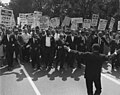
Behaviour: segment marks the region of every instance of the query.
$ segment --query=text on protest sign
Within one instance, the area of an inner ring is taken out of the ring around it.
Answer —
[[[0,24],[2,24],[6,26],[7,27],[11,27],[11,24],[13,12],[12,10],[4,9],[5,8],[0,8]]]
[[[92,18],[91,26],[97,26],[98,22],[99,15],[98,14],[94,14],[93,13]]]
[[[91,19],[84,19],[83,28],[86,28],[87,29],[91,27]]]
[[[83,18],[82,17],[80,18],[71,18],[71,23],[77,23],[75,24],[82,23],[83,23]]]
[[[107,23],[108,21],[104,19],[100,19],[99,23],[98,30],[105,30],[107,25]]]

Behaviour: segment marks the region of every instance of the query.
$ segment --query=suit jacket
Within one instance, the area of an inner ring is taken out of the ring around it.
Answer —
[[[93,43],[94,45],[96,43],[100,45],[100,53],[103,53],[104,49],[104,44],[108,45],[109,47],[109,45],[105,38],[103,36],[101,39],[101,44],[98,43],[98,37],[95,37]]]
[[[1,44],[5,45],[6,47],[5,46],[6,51],[9,51],[10,52],[14,50],[16,42],[15,36],[14,35],[10,35],[9,38],[9,42],[7,36],[8,35],[4,35],[3,40],[2,38]]]
[[[115,39],[111,39],[111,42],[110,40],[109,45],[111,53],[114,53],[115,51],[116,48],[117,50],[117,43]]]
[[[86,39],[84,43],[84,41],[80,35],[78,38],[77,36],[77,50],[81,51],[85,51]]]
[[[45,48],[46,42],[46,36],[42,36],[41,40],[41,44],[42,48]],[[53,36],[50,38],[51,44],[51,48],[54,49],[55,49],[55,40]]]
[[[68,42],[68,46],[72,49],[76,49],[77,43],[77,37],[75,35],[74,38],[73,42],[71,36],[67,36],[66,41],[67,44]]]
[[[85,62],[86,67],[85,70],[85,78],[90,79],[100,78],[101,76],[101,72],[102,64],[109,59],[108,58],[107,56],[103,54],[99,54],[98,52],[84,52],[86,53],[75,51],[76,50],[71,50],[71,54],[72,53],[83,59]]]
[[[38,51],[38,53],[41,47],[40,40],[39,38],[34,39],[36,40],[34,41],[33,42],[33,38],[30,38],[27,44],[26,43],[26,47],[28,45],[30,45],[31,51],[34,51],[32,52],[37,51]]]

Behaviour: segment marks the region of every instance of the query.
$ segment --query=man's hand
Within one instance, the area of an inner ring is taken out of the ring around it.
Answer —
[[[64,50],[65,48],[69,53],[71,49],[69,48],[71,47],[64,46]]]

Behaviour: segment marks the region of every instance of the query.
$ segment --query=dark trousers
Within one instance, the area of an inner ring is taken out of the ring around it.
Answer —
[[[84,60],[78,56],[76,58],[77,62],[77,66],[81,68],[81,64],[84,64]],[[79,46],[77,50],[80,52],[85,52],[85,46]]]
[[[40,66],[39,61],[39,52],[34,50],[32,50],[31,53],[32,65],[33,69],[35,66],[36,64],[38,68]]]
[[[8,50],[10,51],[6,51],[6,58],[8,65],[8,67],[12,67],[13,65],[13,50]]]
[[[95,90],[95,95],[100,95],[102,87],[101,89],[101,78],[96,78],[94,79],[86,79],[86,83],[87,91],[88,95],[93,95],[93,82],[95,84],[96,92]]]
[[[60,63],[60,68],[63,68],[65,61],[65,53],[64,49],[58,49],[57,51],[57,55],[55,60],[56,62],[55,61],[56,65],[56,69],[58,66],[59,61]]]
[[[75,55],[71,53],[67,53],[67,57],[66,58],[68,59],[66,59],[68,66],[69,67],[73,68],[74,67],[75,59]]]
[[[53,54],[54,56],[53,51],[51,47],[45,47],[43,53],[43,59],[47,68],[47,66],[51,67],[52,66],[53,58],[54,60]]]
[[[19,47],[15,47],[14,51],[15,53],[15,59],[18,63],[18,57],[20,54],[20,48]]]
[[[111,60],[112,69],[114,69],[115,66],[116,56]],[[114,49],[109,52],[112,54],[115,52],[115,49]]]
[[[22,54],[23,60],[27,61],[28,62],[30,58],[30,55],[29,48],[23,47],[22,50]]]

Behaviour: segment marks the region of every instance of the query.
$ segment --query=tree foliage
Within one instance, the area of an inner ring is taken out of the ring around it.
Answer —
[[[38,11],[42,11],[44,15],[47,15],[51,17],[57,16],[64,17],[66,15],[70,16],[71,17],[79,17],[81,16],[85,18],[90,18],[93,13],[97,13],[100,14],[101,19],[102,18],[108,18],[112,16],[117,12],[118,6],[119,6],[117,1],[119,0],[11,0],[11,2],[9,4],[9,8],[10,8],[14,11],[15,17],[17,17],[19,13],[25,13],[32,12],[36,10]]]

